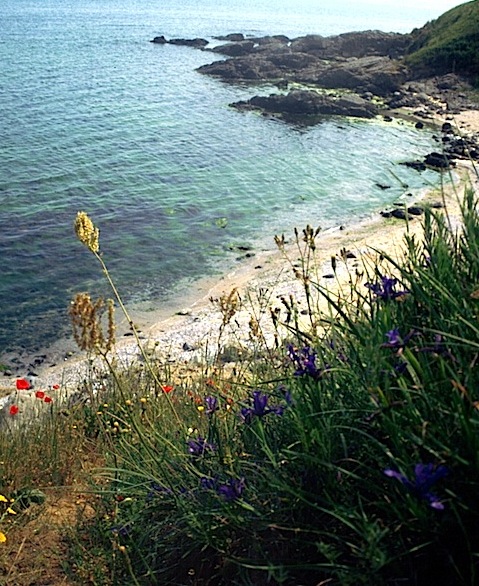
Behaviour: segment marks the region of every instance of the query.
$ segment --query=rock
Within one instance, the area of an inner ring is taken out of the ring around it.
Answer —
[[[372,118],[377,115],[378,111],[376,106],[358,96],[352,94],[338,98],[313,91],[303,90],[294,90],[285,95],[279,94],[273,94],[269,96],[256,96],[245,102],[230,104],[240,110],[247,110],[258,109],[264,112],[278,115],[288,121],[306,121],[305,118],[311,118],[328,115],[336,115],[366,118]]]
[[[403,206],[402,208],[398,208],[388,211],[382,211],[381,210],[380,215],[385,218],[391,218],[402,219],[404,220],[409,218],[408,210],[407,212]]]
[[[182,350],[187,352],[191,352],[195,350],[196,348],[196,346],[194,346],[188,343],[189,342],[184,342],[182,346]]]
[[[411,206],[407,208],[407,210],[408,214],[418,216],[423,214],[424,212],[424,208],[420,206]]]
[[[229,43],[224,45],[220,45],[212,49],[213,52],[220,53],[229,56],[233,57],[245,55],[251,53],[254,47],[254,42],[250,41],[243,41],[241,42],[233,43]]]
[[[280,44],[287,44],[291,41],[287,36],[283,35],[270,35],[262,37],[257,37],[250,39],[253,41],[259,46],[265,45]]]
[[[224,41],[229,41],[233,42],[244,41],[245,39],[244,35],[241,33],[233,33],[223,36],[215,36],[214,39]]]
[[[167,42],[166,38],[162,35],[163,36],[157,36],[153,38],[150,42],[158,44],[166,44]]]
[[[371,95],[383,96],[399,88],[406,78],[406,68],[398,61],[379,55],[365,44],[362,50],[344,50],[344,40],[341,36],[328,38],[314,35],[294,39],[289,45],[284,37],[271,37],[249,40],[216,47],[213,51],[231,55],[231,59],[202,66],[197,70],[201,73],[218,76],[226,80],[258,80],[274,82],[280,79],[302,83],[313,83],[320,87],[353,89],[358,93],[367,92]]]
[[[357,32],[344,33],[339,35],[327,37],[323,37],[319,35],[309,35],[295,39],[291,43],[292,49],[315,54],[323,58],[342,57],[363,57],[368,55],[399,56],[404,53],[409,42],[409,36],[396,33],[386,33],[379,31],[363,31]]]
[[[167,41],[169,44],[176,45],[194,47],[199,48],[203,48],[208,45],[208,40],[201,38],[187,39],[177,38],[175,39],[171,39]]]
[[[424,162],[426,166],[438,169],[448,169],[455,164],[449,159],[448,155],[444,153],[433,152],[426,155]]]
[[[416,161],[406,161],[408,162],[404,162],[400,163],[400,164],[414,169],[418,171],[423,171],[426,169],[426,165],[424,162]]]
[[[417,123],[416,121],[415,128],[418,129],[423,129],[424,127],[424,123],[420,121],[418,121]]]
[[[391,211],[391,217],[393,217],[397,219],[406,219],[407,217],[407,212],[402,208],[403,209],[399,208]]]
[[[386,57],[374,56],[369,56],[355,59],[349,59],[341,63],[333,63],[324,71],[320,73],[314,81],[321,87],[328,88],[340,88],[353,89],[358,92],[367,91],[379,96],[385,96],[395,91],[407,80],[407,69],[399,62],[391,60]]]

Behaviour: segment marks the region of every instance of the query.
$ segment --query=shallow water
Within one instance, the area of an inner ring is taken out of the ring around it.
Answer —
[[[186,47],[154,45],[148,41],[156,35],[209,38],[235,31],[258,34],[284,33],[292,37],[313,32],[331,34],[353,29],[378,28],[406,31],[424,21],[393,18],[393,7],[373,11],[373,2],[359,12],[358,4],[305,2],[298,4],[242,2],[172,2],[165,8],[158,2],[91,0],[82,3],[54,0],[7,0],[2,7],[0,122],[3,143],[0,152],[0,256],[3,270],[0,285],[0,354],[20,348],[33,351],[46,345],[68,327],[66,310],[73,293],[88,289],[94,296],[107,292],[99,267],[74,236],[72,226],[77,210],[86,210],[100,227],[102,252],[123,295],[131,305],[154,299],[159,305],[208,272],[219,274],[236,261],[235,246],[271,242],[273,234],[309,223],[325,227],[348,222],[376,211],[409,191],[423,188],[435,179],[434,173],[419,174],[397,164],[424,154],[434,145],[430,133],[405,124],[331,119],[312,128],[301,129],[228,108],[229,103],[272,89],[229,85],[197,73],[194,69],[218,57]],[[389,183],[392,189],[380,190],[375,183]]]

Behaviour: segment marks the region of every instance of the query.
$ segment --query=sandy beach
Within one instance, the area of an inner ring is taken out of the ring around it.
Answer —
[[[251,315],[254,315],[268,345],[273,343],[274,333],[269,311],[285,309],[280,299],[294,297],[300,308],[305,306],[303,282],[295,276],[294,264],[298,262],[300,253],[293,234],[286,234],[284,252],[276,248],[271,234],[271,249],[256,251],[254,256],[238,264],[236,268],[219,279],[208,278],[195,283],[188,297],[178,300],[179,305],[158,311],[133,314],[133,319],[139,330],[142,345],[148,355],[165,364],[174,372],[176,366],[183,368],[194,367],[211,359],[217,349],[218,334],[222,319],[217,303],[211,302],[236,290],[241,301],[230,325],[226,328],[221,344],[248,347]],[[421,216],[410,217],[409,221],[382,217],[379,213],[360,222],[319,233],[314,270],[318,284],[332,290],[346,284],[356,271],[362,272],[377,256],[378,249],[394,257],[401,257],[406,230],[420,238],[422,230]],[[79,385],[88,375],[91,363],[84,354],[72,351],[73,347],[59,343],[52,351],[56,359],[39,366],[32,380],[35,389],[50,390],[59,384],[60,390],[55,391],[58,400],[63,400],[75,393]],[[438,189],[426,193],[414,194],[403,204],[440,205],[445,200],[449,220],[454,230],[459,221],[459,198],[463,196],[465,184],[470,183],[477,189],[478,179],[470,162],[458,161],[457,166],[451,173],[443,173],[444,194]],[[117,310],[119,337],[115,348],[116,360],[125,366],[141,358],[136,340],[126,330],[126,322]],[[447,120],[456,127],[456,133],[465,134],[479,131],[479,111],[471,110],[452,116],[438,116],[435,121],[439,125]],[[5,412],[13,401],[19,401],[15,389],[15,380],[29,373],[16,372],[9,376],[4,376],[0,386],[0,408]],[[336,271],[330,265],[333,257],[336,261]],[[300,235],[304,226],[297,226]]]

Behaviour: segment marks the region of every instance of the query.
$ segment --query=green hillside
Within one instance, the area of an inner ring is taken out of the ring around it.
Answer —
[[[430,73],[444,74],[452,72],[469,76],[477,80],[479,73],[479,0],[473,0],[450,10],[435,20],[426,24],[423,28],[413,31],[412,36],[413,40],[405,60],[410,67],[419,74]]]

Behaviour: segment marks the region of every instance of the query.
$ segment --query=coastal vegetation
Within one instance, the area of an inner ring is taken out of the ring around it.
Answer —
[[[415,71],[422,74],[432,74],[457,73],[471,77],[478,84],[479,68],[479,5],[477,0],[473,0],[449,10],[437,19],[412,32],[412,41],[405,59],[406,63]]]
[[[275,299],[266,284],[249,297],[234,289],[210,300],[221,320],[217,333],[208,340],[203,360],[191,364],[166,360],[140,335],[108,268],[109,259],[102,249],[100,229],[86,212],[78,212],[74,224],[76,237],[101,270],[112,292],[112,299],[95,299],[86,291],[72,299],[69,312],[75,341],[87,357],[88,373],[70,390],[61,380],[47,388],[32,388],[29,378],[16,378],[16,390],[1,413],[0,448],[0,581],[6,585],[183,586],[263,585],[426,586],[433,584],[472,586],[479,582],[479,435],[479,214],[476,190],[469,183],[454,195],[460,218],[452,216],[443,192],[443,206],[424,208],[422,237],[409,230],[410,211],[401,209],[406,226],[402,256],[380,249],[353,261],[345,248],[330,258],[332,274],[326,285],[319,271],[323,258],[320,229],[309,226],[294,231],[292,248],[283,234],[274,239],[303,293],[301,300],[292,294]],[[477,0],[454,9],[416,33],[405,62],[414,70],[477,74]],[[117,351],[115,314],[120,309],[137,346],[136,360],[124,362]],[[451,138],[444,132],[439,172],[450,173]],[[246,339],[236,316],[247,307],[250,313]],[[460,138],[478,184],[471,144]],[[323,38],[308,38],[301,43],[322,45]]]
[[[251,307],[248,343],[231,344],[225,332],[234,331],[236,311],[247,302],[234,290],[214,301],[222,321],[209,358],[191,370],[160,361],[139,342],[141,358],[127,367],[117,362],[114,351],[113,302],[77,295],[70,309],[77,344],[92,356],[92,370],[81,386],[80,400],[66,406],[45,400],[56,392],[36,391],[45,417],[0,436],[0,541],[0,557],[4,584],[186,585],[261,584],[307,585],[476,584],[478,580],[479,376],[479,217],[475,191],[469,186],[458,197],[461,219],[455,224],[447,210],[426,209],[422,240],[406,231],[404,255],[399,260],[382,250],[349,271],[348,279],[338,279],[338,258],[348,264],[346,251],[332,262],[337,285],[323,287],[316,271],[321,257],[319,230],[309,226],[295,232],[296,254],[286,258],[305,291],[306,306],[291,296],[273,307],[265,288]],[[115,304],[126,312],[102,254],[100,232],[86,213],[80,212],[75,221],[76,234],[111,282]],[[274,338],[265,335],[265,322],[274,324]],[[285,236],[276,236],[277,246],[286,253]],[[28,388],[28,380],[17,380],[18,393]],[[106,368],[99,369],[93,358],[100,357]],[[9,410],[12,422],[19,413]]]

